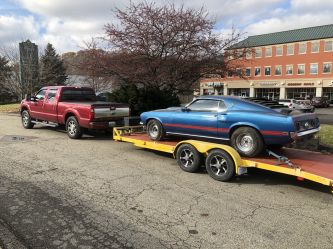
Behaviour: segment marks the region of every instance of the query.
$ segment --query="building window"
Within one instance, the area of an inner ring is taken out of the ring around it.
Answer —
[[[281,76],[282,72],[282,68],[279,64],[278,66],[275,66],[275,75],[277,76]]]
[[[249,48],[246,52],[246,59],[252,59],[252,50],[250,49]]]
[[[332,67],[332,63],[330,62],[326,62],[328,63],[324,63],[323,66],[323,73],[327,74],[330,73],[331,73]]]
[[[299,54],[306,54],[307,46],[307,44],[305,43],[299,43]]]
[[[301,99],[307,98],[311,98],[316,95],[315,94],[316,88],[288,88],[286,89],[287,99],[303,98]]]
[[[318,74],[318,64],[317,63],[314,63],[310,64],[310,74]]]
[[[267,57],[271,57],[272,55],[272,48],[270,47],[266,47],[265,52],[265,56]]]
[[[261,68],[259,67],[255,67],[255,76],[260,76],[261,72]]]
[[[271,68],[272,67],[268,66],[266,67],[265,68],[265,76],[270,76],[271,74]]]
[[[239,68],[237,68],[236,71],[236,75],[239,77],[243,76],[242,75],[242,70]]]
[[[228,71],[227,73],[227,77],[230,78],[234,77],[233,76],[233,72],[232,71]]]
[[[319,48],[320,44],[317,40],[316,42],[312,42],[311,45],[311,52],[314,53],[318,53],[319,52]]]
[[[294,44],[288,44],[287,47],[287,55],[294,55]]]
[[[262,57],[262,48],[256,48],[255,51],[255,57],[258,58]]]
[[[299,64],[297,70],[297,74],[300,75],[304,75],[305,73],[305,65],[303,64]]]
[[[292,75],[293,73],[293,65],[287,65],[286,68],[286,75]]]
[[[282,56],[283,54],[283,46],[276,46],[276,56]]]
[[[248,88],[228,88],[228,94],[232,96],[248,97],[249,97],[250,89]]]
[[[277,99],[279,99],[280,93],[280,89],[278,88],[258,88],[256,89],[255,90],[255,96],[258,98],[264,98],[272,100]]]
[[[251,76],[251,68],[246,68],[245,73],[246,76],[249,77]]]
[[[326,52],[331,52],[333,49],[333,41],[329,40],[331,41],[325,41],[324,50]]]

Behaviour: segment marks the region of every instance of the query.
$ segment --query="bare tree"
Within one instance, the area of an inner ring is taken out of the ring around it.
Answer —
[[[71,66],[79,75],[83,76],[83,84],[88,86],[92,88],[97,92],[106,91],[111,89],[113,80],[113,77],[108,69],[110,61],[110,57],[109,53],[104,50],[99,48],[97,39],[91,39],[91,41],[85,43],[85,48],[76,53],[76,57],[73,61]]]
[[[115,14],[120,23],[119,25],[110,23],[105,26],[107,38],[111,45],[112,55],[108,69],[109,73],[115,75],[124,82],[129,83],[139,84],[145,87],[154,87],[162,89],[172,89],[176,92],[182,93],[190,90],[202,76],[209,74],[216,74],[224,77],[228,69],[228,62],[224,56],[224,50],[237,42],[241,34],[234,31],[230,37],[220,37],[213,32],[214,22],[208,18],[207,12],[203,8],[196,10],[182,6],[177,7],[173,4],[168,4],[161,7],[154,3],[143,2],[138,4],[132,3],[124,10],[116,9]]]

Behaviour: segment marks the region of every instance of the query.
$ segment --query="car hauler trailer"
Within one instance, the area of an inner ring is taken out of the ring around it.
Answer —
[[[267,155],[254,158],[242,158],[237,151],[230,146],[216,143],[196,140],[184,140],[172,138],[161,141],[153,141],[145,134],[143,126],[134,126],[132,127],[118,127],[113,129],[113,140],[131,143],[138,147],[169,153],[173,155],[181,169],[188,172],[196,172],[204,163],[208,173],[213,179],[221,181],[228,181],[235,175],[241,175],[247,172],[247,168],[255,168],[295,176],[300,180],[305,179],[322,184],[330,187],[333,194],[333,155],[325,155],[315,152],[311,152],[293,149],[282,149],[279,153],[283,154],[283,157],[271,151],[267,151]]]

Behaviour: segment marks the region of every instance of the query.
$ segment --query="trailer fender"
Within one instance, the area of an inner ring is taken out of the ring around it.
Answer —
[[[206,157],[211,150],[216,149],[220,149],[226,151],[232,158],[235,164],[236,172],[238,175],[238,170],[240,166],[242,166],[243,161],[240,156],[238,152],[230,146],[221,144],[206,142],[195,140],[185,140],[180,142],[176,145],[176,146],[173,153],[173,157],[176,158],[176,153],[179,146],[183,144],[190,144],[195,147],[198,151],[198,152],[202,154]]]

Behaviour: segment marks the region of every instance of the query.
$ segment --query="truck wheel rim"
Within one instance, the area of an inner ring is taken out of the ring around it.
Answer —
[[[180,152],[180,158],[179,156],[181,164],[185,167],[191,167],[193,165],[194,161],[194,155],[192,151],[188,149],[185,149]]]
[[[252,150],[254,146],[254,142],[252,137],[250,135],[245,134],[238,136],[236,139],[236,145],[238,148],[240,150],[244,152],[248,152]]]
[[[215,175],[220,176],[221,176],[227,173],[228,167],[227,161],[221,156],[217,155],[217,156],[212,157],[209,163],[209,166],[211,170]]]
[[[29,117],[27,113],[24,113],[22,119],[24,127],[25,126],[27,126],[28,125]]]
[[[149,133],[151,137],[156,138],[158,136],[159,132],[159,127],[155,124],[154,124],[150,126],[149,129]]]
[[[76,131],[76,125],[74,121],[69,121],[67,128],[68,131],[70,135],[75,135]]]

